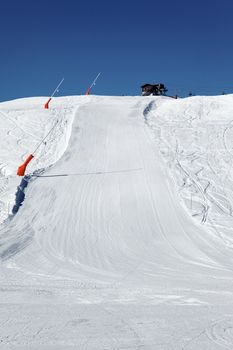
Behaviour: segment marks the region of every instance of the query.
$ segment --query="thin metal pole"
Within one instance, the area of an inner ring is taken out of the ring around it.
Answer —
[[[52,127],[46,135],[38,145],[32,154],[34,155],[38,149],[41,145],[43,143],[44,143],[45,140],[53,130],[57,124],[58,122],[58,120],[57,120],[53,127]]]
[[[51,97],[52,98],[58,90],[59,86],[60,87],[64,80],[64,78],[63,78],[58,85],[52,94]]]
[[[101,73],[100,71],[92,83],[89,89],[90,89],[95,85],[97,80],[99,77]]]

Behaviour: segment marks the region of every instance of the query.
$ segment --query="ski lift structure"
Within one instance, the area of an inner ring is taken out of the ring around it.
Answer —
[[[153,96],[165,95],[168,90],[163,83],[158,83],[156,84],[145,84],[141,86],[142,92],[142,96],[146,96],[155,95]]]

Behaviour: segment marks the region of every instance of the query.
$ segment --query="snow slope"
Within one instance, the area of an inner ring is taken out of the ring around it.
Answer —
[[[6,102],[0,104],[0,138],[1,142],[0,153],[0,223],[5,220],[10,213],[15,200],[15,190],[21,179],[15,176],[18,167],[27,157],[31,152],[32,154],[43,138],[54,125],[56,127],[38,150],[35,157],[28,167],[28,172],[47,167],[59,159],[66,148],[70,135],[73,116],[77,107],[72,97],[60,98],[57,103],[55,98],[51,104],[51,109],[47,110],[42,108],[47,98],[28,98]]]
[[[14,175],[16,168],[13,161],[23,159],[58,119],[58,125],[27,170],[31,173],[38,169],[44,169],[39,176],[33,176],[26,190],[26,198],[18,213],[4,222],[0,234],[1,280],[0,297],[0,342],[3,349],[211,349],[233,348],[233,298],[231,228],[232,162],[231,139],[233,99],[232,95],[217,97],[195,97],[179,100],[162,97],[110,97],[88,96],[57,98],[49,111],[41,109],[42,98],[8,102],[0,105],[0,111],[7,121],[2,132],[2,178],[19,181]],[[1,201],[6,204],[10,195]]]

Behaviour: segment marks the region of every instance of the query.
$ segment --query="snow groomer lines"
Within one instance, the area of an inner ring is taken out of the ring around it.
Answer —
[[[0,148],[0,161],[9,165],[10,155],[16,153],[14,164],[29,157],[27,151],[35,149],[36,155],[27,166],[26,173],[42,176],[27,187],[25,201],[18,214],[4,224],[0,233],[0,268],[1,331],[0,342],[3,348],[74,350],[130,349],[163,350],[195,349],[216,350],[220,347],[232,348],[233,303],[232,298],[233,282],[232,233],[233,217],[227,213],[228,203],[233,197],[230,167],[232,157],[223,146],[223,133],[228,125],[233,103],[232,97],[194,98],[183,100],[173,100],[167,97],[144,97],[78,96],[53,99],[53,109],[43,109],[43,99],[27,100],[27,106],[34,105],[33,114],[28,109],[26,121],[20,116],[22,128],[36,135],[36,140],[30,137],[24,143],[23,136],[16,128],[6,140],[13,141],[16,136],[15,148],[10,148],[7,159],[3,157],[7,149],[3,143]],[[203,188],[210,207],[208,216],[203,216],[204,200],[194,181]],[[231,128],[224,134],[227,150],[231,150]],[[16,176],[17,168],[12,168],[13,178],[19,182],[26,178]],[[0,127],[0,143],[4,140],[3,123]],[[44,142],[40,144],[53,127],[58,118],[59,122]],[[23,195],[19,193],[16,204],[20,205]],[[12,123],[6,131],[12,131]],[[10,116],[15,117],[15,109]],[[17,100],[13,106],[16,110]]]

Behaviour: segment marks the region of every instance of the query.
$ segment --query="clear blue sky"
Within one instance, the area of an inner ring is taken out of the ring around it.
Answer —
[[[1,50],[0,61],[0,101],[29,96],[49,96],[62,77],[66,78],[58,94],[63,95],[83,94],[97,73],[101,71],[101,76],[93,90],[93,94],[120,95],[126,94],[133,95],[140,95],[140,85],[144,83],[163,82],[169,89],[168,93],[186,95],[191,91],[197,94],[217,94],[223,92],[233,92],[233,48],[232,44],[233,32],[233,0],[227,0],[169,0],[165,1],[149,0],[46,0],[9,0],[1,2],[0,35]]]

